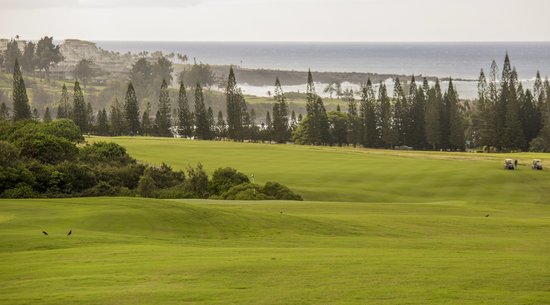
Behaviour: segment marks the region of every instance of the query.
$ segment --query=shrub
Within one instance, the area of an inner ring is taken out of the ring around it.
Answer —
[[[33,188],[29,185],[25,183],[20,183],[14,188],[6,190],[3,192],[2,197],[7,198],[34,198],[38,197],[38,194],[34,192]]]
[[[173,171],[171,167],[164,163],[159,167],[150,167],[146,169],[144,175],[150,176],[155,183],[157,188],[167,188],[175,186],[183,183],[185,179],[185,175],[184,175],[183,171]]]
[[[84,162],[93,164],[95,163],[99,163],[117,165],[126,165],[132,163],[136,163],[135,159],[129,156],[125,148],[115,143],[109,142],[99,142],[83,147],[80,151],[80,159]]]
[[[299,201],[303,200],[301,196],[293,192],[287,187],[276,182],[267,182],[262,190],[265,194],[278,200],[297,200]]]
[[[85,142],[80,129],[72,120],[66,119],[58,119],[60,120],[55,120],[47,124],[45,124],[44,129],[46,133],[59,137],[64,138],[71,142],[76,143],[80,143]]]
[[[233,168],[228,167],[224,168],[219,168],[213,173],[212,178],[209,185],[211,194],[221,194],[225,192],[234,186],[244,183],[248,183],[250,182],[248,178],[245,174],[239,172]]]
[[[137,189],[138,194],[143,197],[152,197],[153,194],[157,189],[155,182],[149,175],[143,175],[139,181],[139,183]]]
[[[244,184],[237,185],[232,187],[221,195],[221,198],[228,200],[261,200],[274,199],[268,196],[261,192],[262,188],[258,185],[249,183],[242,183]]]
[[[204,170],[202,164],[199,163],[196,168],[188,167],[187,171],[188,175],[188,180],[185,181],[184,185],[186,190],[195,198],[208,198],[208,176]]]
[[[20,147],[22,156],[38,160],[43,163],[56,164],[68,160],[74,160],[78,153],[78,150],[75,145],[66,139],[54,136],[40,132],[36,134],[26,136],[21,139],[17,140],[15,144]]]
[[[117,194],[117,189],[107,183],[103,181],[101,181],[91,188],[84,191],[83,194],[85,196],[113,196]]]

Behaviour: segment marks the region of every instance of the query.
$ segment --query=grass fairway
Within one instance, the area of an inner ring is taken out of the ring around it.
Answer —
[[[123,145],[140,161],[156,164],[164,162],[181,169],[201,161],[209,172],[218,167],[232,166],[248,174],[254,173],[259,183],[272,180],[284,183],[312,201],[296,202],[265,201],[249,202],[201,200],[162,200],[131,198],[87,198],[36,200],[0,200],[0,304],[304,304],[550,304],[550,171],[533,171],[527,166],[532,158],[541,158],[550,166],[549,155],[517,154],[510,157],[520,159],[520,171],[504,171],[501,162],[507,155],[383,151],[358,149],[197,141],[151,138],[89,138],[89,141],[114,141]],[[70,228],[73,236],[65,236]],[[43,229],[51,235],[42,236]]]
[[[510,203],[550,203],[550,171],[532,171],[529,164],[533,158],[543,159],[545,165],[550,167],[550,154],[496,154],[452,153],[374,150],[286,145],[239,143],[231,142],[178,140],[174,139],[138,137],[101,138],[93,137],[87,141],[114,141],[126,147],[131,155],[139,160],[159,165],[163,161],[180,170],[201,161],[208,172],[220,167],[231,166],[249,175],[254,173],[257,182],[278,181],[294,189],[308,200],[366,202],[437,202],[446,201]],[[519,159],[521,169],[517,171],[502,170],[504,157]]]
[[[318,304],[548,304],[550,299],[550,206],[539,204],[479,204],[457,203],[403,204],[375,204],[335,202],[277,202],[169,201],[129,198],[85,198],[79,199],[23,200],[0,200],[0,304]],[[74,233],[71,237],[65,236],[70,227]],[[48,230],[49,236],[43,236],[41,230]]]

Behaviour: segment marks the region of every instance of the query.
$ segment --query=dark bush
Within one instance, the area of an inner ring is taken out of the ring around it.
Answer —
[[[259,185],[248,183],[237,185],[232,187],[221,195],[221,198],[228,200],[263,200],[274,199],[268,196],[261,192],[261,188]]]
[[[219,195],[225,192],[235,185],[237,185],[250,182],[248,178],[245,174],[239,172],[233,168],[227,167],[225,168],[219,168],[213,172],[212,178],[209,185],[211,194]]]
[[[130,164],[137,162],[131,157],[130,157],[125,148],[115,143],[109,142],[97,142],[90,145],[84,146],[80,152],[80,159],[84,162],[91,164],[96,164],[100,163],[105,164],[110,164],[118,166]]]
[[[293,192],[287,187],[276,182],[267,182],[262,190],[266,195],[278,200],[299,200],[299,201],[303,200],[301,196]]]
[[[34,198],[38,197],[38,194],[34,192],[33,188],[29,185],[25,183],[20,183],[14,188],[6,190],[2,193],[2,197],[7,198]]]
[[[150,167],[145,170],[144,175],[151,177],[155,184],[157,188],[169,188],[183,183],[185,179],[185,174],[181,171],[173,171],[171,167],[164,163],[159,167]]]
[[[78,153],[78,150],[75,145],[66,139],[54,136],[40,132],[40,133],[29,135],[17,140],[15,143],[20,148],[22,156],[29,158],[38,160],[43,163],[54,164],[69,160],[74,160]]]
[[[71,142],[76,143],[80,143],[85,142],[80,129],[72,120],[66,119],[61,119],[59,120],[55,120],[47,124],[45,124],[44,129],[45,132],[54,136],[64,138]]]
[[[208,198],[208,186],[209,182],[208,180],[208,176],[204,170],[202,164],[199,163],[196,168],[188,167],[187,171],[188,175],[188,179],[184,182],[185,190],[194,198]]]

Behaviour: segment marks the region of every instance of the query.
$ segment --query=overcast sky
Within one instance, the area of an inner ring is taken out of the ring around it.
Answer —
[[[0,37],[7,38],[20,35],[22,39],[36,39],[45,35],[52,36],[56,39],[76,38],[92,40],[221,41],[550,41],[550,1],[544,0],[216,0],[0,0]]]

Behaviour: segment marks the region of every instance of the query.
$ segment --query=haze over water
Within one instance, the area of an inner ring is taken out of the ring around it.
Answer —
[[[520,79],[524,82],[524,86],[530,87],[537,71],[540,70],[542,77],[550,76],[550,42],[496,42],[476,43],[472,42],[456,43],[375,43],[369,42],[338,43],[316,42],[147,42],[97,41],[98,47],[123,53],[130,51],[135,54],[141,51],[161,51],[165,53],[176,52],[187,54],[191,63],[195,57],[197,61],[212,64],[233,64],[248,68],[257,68],[306,71],[309,67],[313,71],[349,72],[365,72],[385,74],[412,74],[441,77],[451,77],[458,79],[476,80],[482,67],[488,75],[491,60],[495,59],[500,69],[506,52],[510,55],[512,65],[516,67]],[[456,82],[462,98],[474,98],[476,94],[476,82]],[[243,90],[258,94],[265,91],[261,87],[256,90],[252,87]]]

